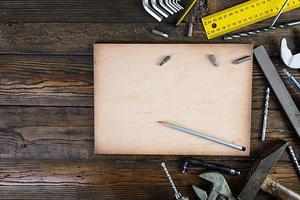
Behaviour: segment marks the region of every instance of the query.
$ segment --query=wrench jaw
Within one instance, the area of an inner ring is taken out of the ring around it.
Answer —
[[[207,192],[196,186],[192,186],[193,189],[197,196],[200,200],[207,200],[208,198]]]
[[[199,175],[199,177],[212,183],[212,185],[213,185],[210,193],[207,198],[203,198],[205,197],[205,192],[207,196],[207,194],[205,191],[197,187],[193,186],[193,188],[199,199],[204,200],[216,200],[221,198],[229,200],[236,200],[236,199],[233,195],[225,179],[222,174],[214,172],[210,172],[212,173],[206,173]]]

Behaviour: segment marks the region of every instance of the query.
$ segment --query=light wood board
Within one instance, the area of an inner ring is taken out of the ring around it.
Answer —
[[[247,55],[252,55],[253,47],[249,44],[95,44],[94,52],[95,128],[95,154],[143,154],[184,155],[221,155],[248,156],[250,151],[251,107],[252,77],[252,60],[238,65],[231,64],[233,60]],[[173,123],[244,146],[248,149],[243,152],[159,125],[156,121],[165,121]],[[209,54],[214,54],[219,62],[219,67],[213,66],[208,58]],[[160,61],[167,55],[172,55],[171,60],[163,66],[159,66]]]

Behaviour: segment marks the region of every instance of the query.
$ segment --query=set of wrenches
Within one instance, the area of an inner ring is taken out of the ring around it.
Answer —
[[[167,18],[170,14],[172,15],[178,12],[183,9],[185,9],[179,4],[178,0],[142,0],[142,2],[143,6],[147,13],[148,13],[158,21],[160,21],[159,22],[163,20],[163,18]]]

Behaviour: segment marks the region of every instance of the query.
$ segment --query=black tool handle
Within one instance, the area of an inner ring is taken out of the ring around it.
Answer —
[[[232,175],[239,175],[240,173],[240,172],[233,169],[229,167],[219,164],[217,164],[206,162],[202,160],[198,159],[199,160],[194,159],[190,159],[190,160],[185,161],[185,164],[187,168],[196,167],[200,167],[204,168],[208,170],[217,171],[221,173]]]

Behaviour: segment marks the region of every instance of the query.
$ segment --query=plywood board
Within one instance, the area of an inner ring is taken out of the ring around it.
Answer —
[[[148,154],[179,155],[223,155],[248,156],[250,151],[251,105],[252,79],[252,60],[238,65],[231,64],[233,60],[246,55],[252,55],[253,47],[249,44],[96,44],[94,48],[95,118],[95,154]],[[244,146],[248,149],[244,152],[192,136],[160,125],[156,121],[165,121],[173,123]],[[208,58],[208,54],[214,54],[219,62],[219,67],[213,66]],[[159,66],[160,61],[167,55],[172,55],[171,60],[163,66]]]

